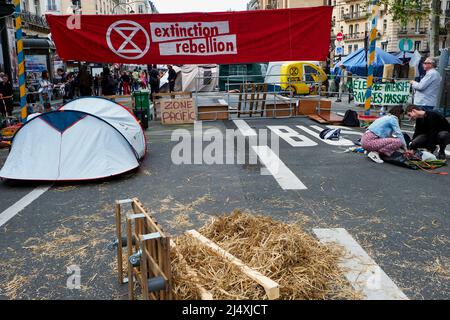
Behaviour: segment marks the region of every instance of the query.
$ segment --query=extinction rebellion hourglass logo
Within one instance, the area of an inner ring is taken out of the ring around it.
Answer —
[[[117,55],[123,58],[133,60],[143,58],[150,48],[150,40],[147,31],[139,24],[133,21],[122,20],[114,23],[109,27],[106,37],[109,48]]]
[[[109,48],[117,55],[125,59],[134,60],[140,59],[146,55],[150,48],[150,41],[159,45],[160,56],[179,55],[200,56],[237,54],[237,38],[236,34],[230,34],[229,21],[207,22],[181,22],[159,23],[150,23],[150,30],[148,31],[140,24],[134,21],[122,20],[114,23],[109,27],[106,38]],[[151,41],[148,34],[151,33]]]

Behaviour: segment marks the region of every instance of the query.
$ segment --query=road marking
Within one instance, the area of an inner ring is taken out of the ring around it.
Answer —
[[[346,278],[356,290],[363,293],[367,300],[408,300],[408,298],[386,274],[370,257],[345,229],[313,229],[313,231],[321,242],[326,243],[332,242],[344,247],[346,253],[345,258],[340,264],[342,268],[346,271]]]
[[[268,146],[252,146],[253,150],[258,156],[260,160],[265,166],[279,184],[283,190],[307,190],[307,188],[298,178],[280,159]]]
[[[268,126],[269,129],[275,134],[281,138],[287,143],[293,147],[297,148],[298,147],[311,147],[316,146],[319,144],[305,136],[298,133],[298,132],[291,128],[287,126]]]
[[[21,199],[13,205],[4,211],[0,215],[0,228],[16,215],[26,208],[28,206],[37,199],[43,194],[51,188],[51,186],[47,186],[45,187],[39,187],[35,189]]]
[[[338,140],[321,139],[319,133],[315,132],[316,131],[311,130],[304,126],[295,126],[298,128],[304,131],[319,140],[329,145],[336,146],[354,146],[355,144],[351,141],[347,139],[342,138]],[[316,130],[320,131],[324,130],[317,126]]]
[[[343,126],[327,125],[327,128],[334,129],[344,129],[340,132],[343,134],[355,135],[362,136],[363,134],[362,132],[354,131],[350,129],[347,127]],[[310,127],[317,128],[321,128],[318,126],[312,126]]]
[[[233,121],[238,128],[242,135],[248,137],[253,136],[257,136],[257,135],[256,131],[249,126],[244,120],[233,120]]]

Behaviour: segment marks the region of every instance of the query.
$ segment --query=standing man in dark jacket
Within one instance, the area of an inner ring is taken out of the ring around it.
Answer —
[[[153,93],[159,93],[160,91],[160,79],[159,72],[157,66],[158,65],[153,65],[151,70],[150,73],[150,77],[151,95],[152,101],[154,101]]]
[[[432,111],[424,111],[421,107],[410,105],[406,111],[407,114],[411,119],[416,120],[416,127],[412,142],[410,144],[410,149],[415,150],[419,148],[425,148],[433,153],[436,149],[436,145],[439,145],[440,149],[439,150],[438,159],[442,160],[446,159],[445,151],[446,147],[450,142],[450,123],[440,113]]]
[[[112,96],[116,94],[116,89],[114,80],[113,76],[112,76],[109,68],[105,68],[103,69],[102,88],[102,94],[105,96]]]
[[[168,78],[169,84],[169,91],[170,93],[175,91],[175,82],[177,78],[177,72],[174,70],[172,65],[168,65],[169,74]]]
[[[1,80],[0,78],[0,111],[3,116],[12,116],[13,106],[13,88],[12,84],[9,80],[8,76],[5,73],[2,78]]]

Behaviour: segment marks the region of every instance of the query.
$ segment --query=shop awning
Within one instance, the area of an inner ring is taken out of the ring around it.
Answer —
[[[23,42],[25,51],[26,50],[41,49],[49,50],[50,49],[55,50],[55,46],[54,46],[53,42],[46,38],[24,38]]]

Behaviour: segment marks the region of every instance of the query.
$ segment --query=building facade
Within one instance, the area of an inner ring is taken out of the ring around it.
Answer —
[[[251,0],[247,5],[247,10],[259,10],[274,9],[297,8],[307,7],[320,6],[327,5],[328,0]]]
[[[258,10],[288,8],[295,8],[328,5],[333,6],[331,44],[331,48],[336,48],[335,40],[338,33],[344,34],[344,39],[340,44],[343,50],[343,56],[347,55],[361,48],[365,47],[366,40],[370,34],[371,24],[370,17],[371,13],[366,0],[305,0],[251,0],[247,6],[248,10]],[[385,6],[381,4],[377,28],[377,47],[389,52],[394,52],[399,51],[399,41],[404,38],[411,39],[413,46],[412,50],[417,50],[422,53],[429,53],[429,18],[425,17],[409,22],[405,25],[395,22]],[[450,0],[441,0],[440,25],[440,48],[450,47]]]

